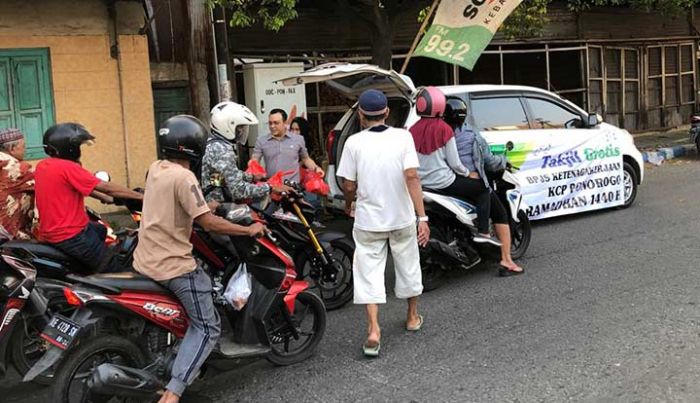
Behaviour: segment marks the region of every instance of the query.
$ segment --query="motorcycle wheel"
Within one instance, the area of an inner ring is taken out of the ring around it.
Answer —
[[[13,365],[19,374],[23,377],[36,362],[41,358],[48,348],[48,342],[44,341],[40,336],[42,330],[38,324],[39,320],[30,321],[27,325],[26,320],[22,317],[16,324],[12,335],[10,339],[9,349],[11,350],[11,357]],[[38,375],[32,382],[42,385],[50,385],[53,381],[53,373]]]
[[[332,243],[332,248],[329,252],[333,259],[333,264],[336,268],[338,274],[334,282],[325,282],[320,278],[316,283],[318,293],[324,303],[326,310],[331,311],[342,307],[352,300],[353,294],[353,276],[352,271],[354,251],[354,247],[351,242],[346,239],[341,239]],[[307,271],[306,265],[310,263],[304,254],[304,259],[299,263],[305,272]]]
[[[100,395],[92,396],[85,383],[94,369],[102,363],[112,363],[137,368],[143,368],[146,363],[146,359],[140,348],[132,341],[123,337],[111,335],[107,335],[90,339],[72,349],[59,365],[50,394],[55,402],[65,403],[82,402],[97,402],[101,403],[114,402],[131,402],[131,399]]]
[[[442,286],[445,280],[445,271],[441,263],[431,261],[425,249],[421,248],[420,254],[420,258],[423,292],[429,292]],[[431,238],[444,242],[446,238],[440,230],[433,226],[430,226]]]
[[[531,241],[531,223],[526,213],[522,211],[518,211],[518,217],[520,222],[516,223],[513,219],[510,224],[511,232],[511,254],[513,259],[516,260],[524,256],[528,248]]]
[[[267,354],[266,358],[275,365],[284,366],[295,364],[304,361],[314,353],[324,334],[326,325],[326,311],[322,301],[318,296],[306,290],[297,295],[294,312],[291,316],[291,320],[299,334],[299,338],[295,339],[288,323],[285,319],[281,310],[287,307],[283,304],[273,314],[268,326],[268,331],[271,347],[271,352]]]

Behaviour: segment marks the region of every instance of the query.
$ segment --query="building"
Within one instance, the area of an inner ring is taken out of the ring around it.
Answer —
[[[471,84],[475,83],[532,85],[554,91],[592,112],[598,112],[609,122],[633,131],[669,128],[685,124],[698,103],[697,65],[698,33],[695,22],[700,22],[700,9],[690,10],[682,15],[670,16],[622,7],[601,7],[578,13],[568,10],[564,2],[554,2],[549,7],[549,21],[540,37],[511,40],[497,35],[472,71],[424,58],[412,58],[406,73],[419,85]],[[348,17],[321,11],[314,7],[299,7],[299,18],[290,22],[277,33],[266,31],[259,26],[230,30],[229,44],[232,56],[240,58],[256,58],[272,61],[304,61],[309,66],[328,61],[368,62],[370,53],[368,34],[362,25]],[[320,90],[307,89],[310,111],[317,117],[313,123],[321,136],[337,121],[342,104],[325,93],[322,84]],[[419,4],[414,11],[404,13],[398,22],[394,40],[394,69],[399,70],[419,26],[416,16],[424,4]]]
[[[144,21],[144,7],[139,1],[91,0],[3,0],[0,4],[0,127],[18,127],[27,135],[28,159],[37,160],[45,157],[42,147],[42,134],[52,124],[69,121],[83,123],[97,138],[95,146],[83,151],[83,165],[90,170],[108,170],[113,181],[133,187],[143,185],[147,168],[156,157],[154,120],[147,38],[142,32]]]

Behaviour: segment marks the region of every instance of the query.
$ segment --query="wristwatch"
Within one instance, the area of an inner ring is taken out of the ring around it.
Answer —
[[[419,216],[418,218],[417,216],[417,221],[420,222],[428,222],[429,220],[428,216]]]

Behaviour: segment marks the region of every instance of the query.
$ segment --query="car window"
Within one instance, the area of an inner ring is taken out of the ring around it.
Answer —
[[[583,126],[583,121],[579,115],[572,112],[553,102],[537,98],[526,98],[531,111],[534,124],[534,129],[546,129],[569,128],[579,128]]]
[[[500,98],[493,98],[473,99],[471,102],[471,111],[474,122],[479,129],[484,131],[523,130],[530,129],[526,115],[519,98],[515,97],[502,97]]]

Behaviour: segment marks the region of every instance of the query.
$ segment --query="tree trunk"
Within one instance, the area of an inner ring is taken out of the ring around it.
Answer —
[[[392,48],[394,36],[394,32],[390,24],[370,28],[370,37],[372,48],[372,61],[371,63],[385,69],[392,69]]]

